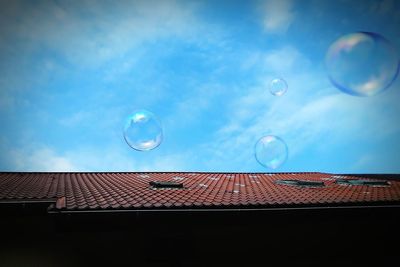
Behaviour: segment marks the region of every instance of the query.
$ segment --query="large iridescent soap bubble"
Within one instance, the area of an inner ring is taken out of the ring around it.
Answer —
[[[326,66],[329,78],[336,87],[347,94],[358,96],[370,96],[378,94],[388,88],[396,78],[399,70],[399,59],[395,48],[387,39],[377,33],[365,32],[357,32],[342,36],[331,44],[326,55]]]
[[[125,140],[129,146],[136,150],[141,151],[146,151],[151,150],[157,147],[161,144],[163,137],[163,132],[161,124],[154,114],[149,111],[145,110],[137,110],[130,115],[127,120],[124,129],[124,136]]]
[[[275,169],[282,165],[287,159],[288,155],[288,148],[286,144],[282,139],[277,136],[271,135],[266,135],[258,140],[255,146],[255,157],[258,162],[265,167],[272,169]]]
[[[281,96],[287,92],[288,86],[285,80],[280,78],[276,78],[272,80],[269,85],[269,89],[271,93],[272,94],[276,96]]]

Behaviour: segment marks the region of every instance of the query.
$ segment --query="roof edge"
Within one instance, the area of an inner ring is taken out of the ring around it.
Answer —
[[[193,212],[197,213],[206,212],[248,212],[271,211],[280,211],[321,210],[330,210],[353,209],[376,209],[389,208],[400,209],[400,202],[395,204],[385,205],[350,205],[328,206],[316,206],[300,207],[296,206],[288,207],[281,207],[259,208],[203,208],[189,209],[185,208],[179,209],[174,208],[172,209],[127,209],[89,210],[57,210],[53,209],[48,211],[48,213],[55,214],[90,214],[99,213],[97,214],[106,213],[153,213],[151,212],[160,213],[170,213],[175,212],[179,213],[186,212]]]

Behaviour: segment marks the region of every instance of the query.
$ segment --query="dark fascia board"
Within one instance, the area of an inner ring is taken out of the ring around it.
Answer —
[[[400,202],[391,202],[387,203],[377,202],[375,203],[359,203],[331,205],[318,205],[312,206],[308,205],[306,206],[296,205],[282,206],[260,207],[253,206],[251,207],[220,207],[206,208],[202,207],[196,208],[161,208],[153,209],[155,208],[139,209],[107,209],[85,210],[64,210],[49,209],[47,213],[56,214],[62,214],[107,213],[167,213],[171,212],[180,213],[198,213],[205,212],[203,213],[214,212],[251,212],[274,211],[285,211],[308,210],[326,210],[349,209],[378,209],[389,208],[400,209]]]
[[[57,198],[52,198],[50,199],[6,199],[0,200],[0,205],[5,204],[40,204],[47,203],[52,204],[56,202],[57,200]]]
[[[28,214],[34,214],[38,215],[47,213],[51,206],[55,205],[57,199],[6,199],[0,201],[0,214],[7,216],[7,215],[20,216]]]

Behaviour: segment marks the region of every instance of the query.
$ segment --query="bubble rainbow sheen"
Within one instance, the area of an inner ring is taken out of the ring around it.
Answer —
[[[141,109],[134,112],[129,116],[125,124],[124,129],[124,138],[128,145],[132,148],[139,151],[146,151],[151,150],[159,146],[163,139],[163,132],[161,124],[154,114],[149,111]]]
[[[326,55],[325,62],[328,75],[333,85],[342,91],[348,94],[358,96],[370,96],[375,95],[385,90],[393,83],[397,76],[399,71],[399,60],[397,52],[393,45],[384,37],[379,34],[370,32],[357,32],[342,36],[331,44]]]
[[[286,144],[280,137],[272,135],[267,135],[260,138],[257,142],[255,146],[255,158],[261,165],[270,169],[275,169],[279,167],[287,160],[288,154],[288,148]]]

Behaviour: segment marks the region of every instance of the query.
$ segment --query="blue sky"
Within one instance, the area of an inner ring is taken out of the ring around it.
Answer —
[[[0,1],[0,171],[208,171],[263,172],[316,171],[340,173],[400,173],[400,83],[398,78],[385,92],[369,97],[358,97],[345,94],[331,84],[325,71],[324,58],[330,44],[342,35],[358,31],[376,32],[386,37],[400,51],[400,3],[395,1],[283,1]],[[159,117],[164,129],[164,140],[158,148],[144,152],[135,151],[125,143],[122,133],[125,120],[133,110],[148,109]],[[275,134],[287,142],[289,158],[279,169],[269,171],[254,159],[254,144],[265,134]],[[285,78],[289,87],[285,95],[278,97],[269,94],[268,82],[277,77]]]

